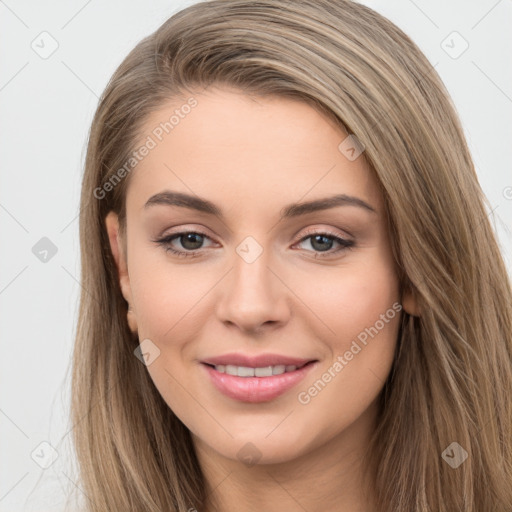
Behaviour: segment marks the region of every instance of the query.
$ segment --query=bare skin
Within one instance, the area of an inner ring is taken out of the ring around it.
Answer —
[[[383,199],[363,154],[351,162],[337,147],[348,135],[308,104],[284,98],[254,97],[226,88],[212,88],[194,96],[199,104],[135,167],[127,193],[127,257],[123,252],[116,214],[110,212],[106,220],[112,251],[117,263],[123,295],[133,309],[133,318],[140,340],[148,339],[161,351],[147,370],[165,401],[191,432],[210,493],[205,511],[315,511],[364,512],[376,510],[371,491],[363,487],[361,460],[375,425],[376,401],[392,366],[401,308],[412,314],[417,313],[413,296],[401,297],[385,219]],[[317,361],[304,379],[279,397],[254,404],[224,395],[211,382],[203,360],[228,353],[252,355],[271,353]],[[164,191],[180,192],[211,201],[222,211],[223,216],[168,204],[145,205],[151,197]],[[280,217],[284,206],[330,197],[340,193],[358,200],[297,216]],[[141,142],[183,102],[175,99],[150,116],[141,133]],[[154,241],[179,233],[202,233],[195,238],[177,237],[164,246]],[[372,325],[378,331],[356,350],[353,345]],[[182,252],[196,252],[196,257],[181,257],[166,251],[166,246]],[[320,378],[324,384],[316,391],[308,391]],[[243,254],[260,255],[249,263]],[[353,244],[346,248],[336,237]],[[333,368],[341,356],[345,364]]]

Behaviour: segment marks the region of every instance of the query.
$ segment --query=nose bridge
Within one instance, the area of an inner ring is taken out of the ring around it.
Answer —
[[[270,249],[264,247],[253,236],[247,236],[235,249],[232,261],[233,267],[222,290],[222,296],[218,305],[218,314],[221,320],[233,323],[245,330],[257,329],[263,323],[283,321],[287,318],[288,312],[286,305],[286,288],[279,280],[271,269],[272,263],[272,257]]]
[[[242,291],[244,296],[257,295],[264,294],[269,296],[271,284],[269,278],[270,251],[268,249],[264,250],[262,246],[252,237],[249,237],[239,244],[236,249],[236,255],[233,259],[234,266],[232,279],[237,292]]]

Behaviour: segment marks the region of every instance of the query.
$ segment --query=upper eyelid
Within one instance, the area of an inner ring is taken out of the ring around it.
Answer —
[[[205,236],[212,237],[204,231],[212,232],[214,238],[220,236],[209,228],[200,227],[185,227],[188,225],[184,224],[170,227],[169,229],[178,229],[176,231],[160,235],[159,238],[180,234],[196,232]],[[296,232],[298,233],[305,229],[307,233],[319,233],[330,232],[335,236],[342,238],[355,236],[346,229],[342,229],[338,227],[305,227]],[[316,225],[320,225],[325,224],[320,222]],[[338,231],[339,233],[332,233]],[[193,226],[193,224],[189,225]]]
[[[212,237],[203,231],[199,229],[184,229],[186,230],[182,230],[165,234],[160,236],[161,237],[157,237],[157,240],[174,239],[178,238],[183,235],[193,233],[207,238],[213,241],[214,241]]]

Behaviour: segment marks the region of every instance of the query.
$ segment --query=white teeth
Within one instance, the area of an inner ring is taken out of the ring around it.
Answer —
[[[273,372],[272,366],[268,366],[268,367],[259,368],[255,368],[255,376],[258,377],[267,377],[272,376]]]
[[[231,365],[215,365],[215,368],[218,372],[241,377],[268,377],[274,375],[279,375],[288,372],[293,372],[298,368],[294,365],[279,365],[255,368]]]
[[[233,365],[226,365],[225,369],[225,373],[236,376],[238,374],[237,369],[237,367]]]
[[[285,373],[286,369],[285,365],[277,365],[273,367],[272,368],[272,374],[275,375],[279,375],[283,373]]]
[[[254,368],[244,367],[238,367],[238,370],[237,375],[240,377],[254,377],[255,373],[255,369]]]

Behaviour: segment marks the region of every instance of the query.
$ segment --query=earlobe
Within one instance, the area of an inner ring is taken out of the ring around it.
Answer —
[[[415,292],[409,288],[404,290],[402,297],[402,305],[405,312],[412,316],[421,317],[421,312]]]

